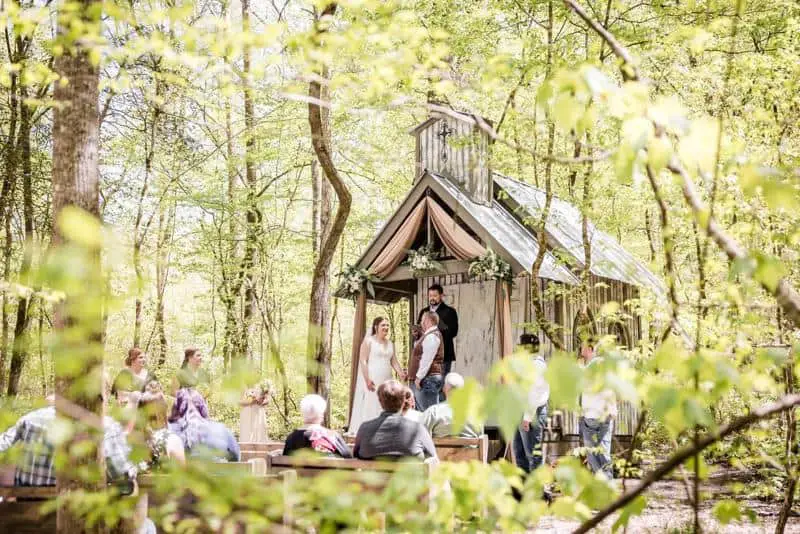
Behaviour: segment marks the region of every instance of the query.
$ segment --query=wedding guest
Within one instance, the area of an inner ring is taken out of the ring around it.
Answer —
[[[301,400],[300,409],[303,420],[303,426],[293,431],[286,437],[283,455],[291,455],[299,451],[315,452],[328,456],[336,456],[344,458],[352,458],[352,452],[339,434],[322,426],[327,404],[324,398],[314,393],[306,396]]]
[[[268,441],[267,417],[266,408],[271,396],[271,386],[268,382],[264,382],[246,390],[240,403],[240,420],[239,441],[243,443],[263,443]]]
[[[542,448],[543,433],[547,423],[547,405],[549,398],[550,388],[545,376],[547,365],[540,351],[540,345],[538,336],[526,333],[521,336],[519,346],[525,351],[531,354],[534,368],[536,375],[532,386],[528,394],[526,409],[521,423],[516,430],[513,443],[513,449],[517,465],[528,474],[539,467],[543,463]]]
[[[138,348],[134,347],[129,350],[124,362],[125,366],[118,374],[114,380],[111,391],[112,396],[116,398],[121,405],[127,404],[129,395],[133,392],[144,392],[146,385],[155,380],[155,376],[147,368],[147,356],[145,352]]]
[[[439,402],[439,393],[442,388],[444,363],[444,349],[441,332],[438,330],[439,318],[435,312],[427,312],[422,315],[422,335],[415,343],[409,363],[407,377],[410,382],[410,387],[414,393],[416,406],[422,411]]]
[[[60,427],[56,423],[56,409],[54,405],[32,411],[21,417],[15,424],[0,435],[0,453],[4,453],[17,443],[21,444],[22,452],[14,477],[14,486],[54,486],[56,482],[56,471],[54,465],[55,444],[49,431]],[[104,433],[102,444],[102,450],[106,460],[106,473],[108,481],[127,481],[134,489],[138,470],[129,458],[131,450],[122,426],[110,417],[105,416],[102,421]]]
[[[210,382],[210,377],[206,371],[201,367],[203,359],[202,351],[194,347],[185,348],[183,362],[173,381],[172,390],[174,396],[179,388],[196,388],[201,385],[208,385]]]
[[[452,425],[453,417],[453,411],[448,401],[450,394],[454,391],[464,386],[464,379],[459,373],[451,372],[445,378],[443,391],[444,391],[446,401],[429,407],[423,414],[423,418],[422,423],[434,438],[457,436],[465,438],[478,438],[483,432],[482,427],[467,422],[462,429],[454,429]]]
[[[603,472],[609,479],[613,478],[613,469],[611,453],[611,443],[613,434],[614,420],[617,414],[616,398],[614,392],[606,387],[597,391],[593,387],[581,393],[581,400],[582,416],[579,421],[579,429],[582,440],[583,446],[588,449],[587,460],[590,470],[594,473]],[[587,369],[600,364],[603,359],[596,356],[595,348],[592,342],[584,342],[580,350],[580,357]]]
[[[355,439],[354,456],[363,459],[415,457],[421,459],[436,457],[436,451],[431,436],[423,426],[404,417],[401,413],[405,400],[405,389],[403,385],[393,379],[380,384],[377,392],[380,403],[384,411],[377,418],[364,422],[359,429]]]
[[[404,403],[401,411],[402,415],[408,419],[418,423],[422,423],[422,412],[416,410],[416,407],[413,393],[410,388],[404,386]]]
[[[231,431],[222,423],[208,419],[207,406],[203,397],[196,390],[189,388],[183,388],[178,390],[169,420],[169,429],[180,437],[186,450],[193,456],[209,456],[213,459],[227,461],[239,461],[241,456],[239,445]]]
[[[156,381],[148,383],[138,402],[139,422],[139,428],[143,432],[150,454],[150,459],[147,463],[149,469],[156,469],[163,463],[164,459],[168,458],[181,464],[185,464],[185,453],[182,440],[178,435],[170,430],[168,426],[168,414],[169,408],[161,387]]]

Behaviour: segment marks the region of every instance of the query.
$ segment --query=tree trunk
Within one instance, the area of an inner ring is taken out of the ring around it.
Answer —
[[[20,270],[20,279],[24,285],[28,285],[33,253],[33,209],[32,186],[31,147],[30,143],[32,111],[28,106],[23,103],[28,94],[25,89],[20,88],[20,125],[18,141],[22,171],[23,200],[24,238],[24,247],[22,264]],[[28,348],[29,340],[27,335],[29,324],[31,299],[22,297],[18,301],[17,313],[14,332],[13,349],[9,373],[8,390],[8,396],[17,395],[23,367],[28,355]]]
[[[159,208],[156,259],[156,297],[155,328],[158,339],[158,362],[166,362],[168,347],[165,329],[164,298],[169,272],[170,250],[174,225],[174,207],[170,208],[169,213],[165,213],[165,209],[162,202]]]
[[[338,201],[338,207],[328,235],[323,236],[319,255],[314,267],[309,308],[309,325],[307,349],[307,383],[309,390],[328,398],[330,386],[330,351],[325,345],[328,338],[325,329],[329,323],[327,304],[329,297],[329,269],[350,212],[352,197],[346,185],[339,175],[332,158],[331,138],[326,109],[319,104],[327,95],[323,94],[322,85],[319,80],[329,78],[326,66],[319,66],[318,71],[319,77],[309,82],[309,123],[314,151],[327,180],[335,191]],[[325,6],[319,17],[315,20],[315,38],[318,43],[327,31],[327,26],[337,9],[337,4],[333,3]],[[326,425],[328,420],[326,413]]]
[[[54,71],[70,83],[56,83],[54,91],[53,132],[52,180],[53,188],[53,217],[58,222],[68,208],[77,207],[97,218],[99,214],[99,168],[98,163],[99,143],[98,100],[99,69],[90,62],[88,51],[80,39],[71,40],[64,47],[64,54],[55,59]],[[76,420],[69,416],[70,406],[75,405],[101,417],[103,413],[103,401],[97,394],[103,390],[102,311],[100,304],[103,288],[100,264],[100,250],[99,246],[87,251],[86,283],[79,286],[82,295],[68,294],[65,301],[57,307],[53,326],[59,339],[54,350],[57,391],[64,400],[58,399],[56,406],[61,416],[75,424]],[[58,477],[59,494],[63,495],[76,489],[95,490],[103,486],[104,480],[78,480],[72,469],[90,465],[100,473],[105,473],[105,462],[99,446],[102,436],[99,432],[88,433],[79,431],[60,448],[59,454],[70,454],[70,464]],[[74,3],[72,12],[61,16],[79,18],[86,25],[87,31],[98,32],[101,13],[99,0],[81,0]],[[61,534],[87,532],[90,527],[63,503],[57,510],[57,531]],[[69,242],[69,234],[62,234],[58,223],[54,226],[53,246],[80,246]],[[63,25],[71,22],[59,20],[59,35],[68,37]],[[81,449],[74,448],[79,438],[83,445]],[[75,358],[81,358],[81,366],[74,366]],[[83,456],[75,455],[76,450],[86,451]],[[89,286],[91,278],[97,279]]]
[[[260,213],[257,206],[257,180],[254,160],[255,156],[254,110],[250,80],[250,47],[246,44],[243,51],[243,96],[245,139],[245,179],[247,190],[247,203],[244,258],[243,257],[244,293],[243,312],[238,357],[246,359],[249,355],[249,339],[255,302],[255,278],[254,274],[258,244],[258,233],[260,222]],[[242,23],[244,32],[249,31],[250,20],[249,7],[249,0],[242,0]]]
[[[16,161],[17,150],[15,144],[18,113],[18,97],[17,93],[18,75],[14,70],[9,75],[10,79],[9,94],[9,125],[8,136],[4,149],[5,153],[4,164],[5,169],[2,189],[0,196],[0,217],[2,217],[4,234],[3,261],[3,280],[9,280],[11,272],[11,259],[13,239],[11,220],[15,181]],[[0,335],[0,392],[5,391],[6,379],[6,361],[10,346],[9,345],[10,322],[9,309],[10,299],[7,293],[3,291],[2,302],[2,323]],[[14,63],[17,57],[9,58]],[[6,43],[10,47],[10,43]]]
[[[0,302],[2,316],[0,322],[0,396],[6,390],[6,363],[9,346],[9,332],[10,328],[9,313],[9,298],[7,292],[3,292]],[[4,228],[3,267],[3,279],[8,280],[10,276],[12,234],[11,229],[10,218],[3,216]]]
[[[547,251],[547,240],[546,225],[553,197],[552,178],[552,159],[555,137],[555,124],[550,120],[548,128],[547,159],[545,163],[545,189],[546,197],[538,225],[536,229],[536,237],[539,244],[539,249],[531,270],[531,282],[532,304],[534,308],[536,326],[549,338],[556,349],[564,350],[563,334],[557,330],[557,325],[553,325],[544,317],[544,296],[539,284],[539,273]],[[548,7],[547,45],[546,77],[549,76],[552,65],[553,25],[553,0],[549,0]]]

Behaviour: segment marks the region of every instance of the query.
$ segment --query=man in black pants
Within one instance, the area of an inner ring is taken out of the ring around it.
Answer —
[[[435,312],[439,317],[439,323],[438,327],[442,335],[444,346],[444,364],[443,377],[450,373],[453,361],[455,360],[454,339],[458,333],[458,315],[455,309],[449,306],[442,301],[443,289],[441,285],[437,283],[432,285],[428,289],[428,295],[429,305],[421,310],[418,317],[417,324],[421,324],[422,317],[425,312],[430,311]],[[444,397],[440,393],[440,399]]]

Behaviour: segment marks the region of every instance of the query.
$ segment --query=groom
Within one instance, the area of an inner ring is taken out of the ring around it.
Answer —
[[[442,299],[443,293],[443,289],[440,284],[436,283],[429,287],[428,292],[429,305],[421,310],[418,319],[417,323],[421,324],[423,314],[427,312],[435,312],[439,318],[438,329],[442,335],[444,346],[444,362],[443,377],[450,373],[453,362],[455,360],[454,339],[458,334],[458,315],[455,309],[444,303]]]
[[[419,340],[415,343],[410,360],[407,374],[411,389],[414,395],[418,411],[424,411],[429,407],[438,403],[443,381],[444,357],[444,348],[443,337],[438,328],[439,318],[437,314],[429,311],[422,314],[421,320],[422,334]]]

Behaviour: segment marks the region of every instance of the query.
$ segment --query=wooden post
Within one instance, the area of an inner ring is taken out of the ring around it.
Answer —
[[[353,334],[351,354],[351,371],[349,395],[348,419],[348,426],[352,412],[354,398],[358,375],[361,342],[362,342],[366,333],[366,288],[362,288],[356,301],[356,310],[354,318]]]

